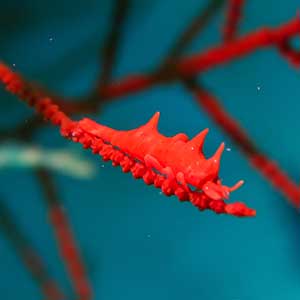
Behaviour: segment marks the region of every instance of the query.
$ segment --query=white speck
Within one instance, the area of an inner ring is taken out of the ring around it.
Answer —
[[[192,152],[195,148],[193,147],[191,147]]]
[[[231,151],[231,148],[227,147],[229,148],[226,148],[226,151]]]
[[[14,68],[16,65],[15,63],[12,64]]]
[[[101,166],[103,169],[105,167],[103,163]]]
[[[53,37],[50,37],[49,40],[51,42],[54,40]]]
[[[257,86],[257,90],[260,91],[261,89],[261,87],[259,86]]]
[[[161,190],[159,193],[161,196],[163,194]]]

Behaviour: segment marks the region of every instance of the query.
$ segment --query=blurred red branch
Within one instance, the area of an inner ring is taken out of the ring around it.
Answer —
[[[49,300],[59,300],[66,299],[56,282],[52,279],[48,273],[47,269],[42,259],[27,239],[24,234],[18,226],[14,223],[12,214],[6,206],[5,206],[3,201],[0,201],[0,230],[3,231],[7,238],[11,243],[24,264],[32,276],[39,286],[44,296]]]
[[[235,38],[237,34],[239,22],[241,21],[242,15],[242,11],[244,7],[245,3],[246,0],[227,0],[228,6],[226,12],[226,17],[225,24],[223,30],[223,39],[225,42],[229,42],[235,39]]]
[[[72,284],[77,296],[79,296],[81,300],[86,300],[91,299],[92,293],[90,285],[85,271],[84,264],[81,257],[67,217],[60,199],[54,182],[47,170],[41,168],[36,171],[37,178],[44,192],[44,198],[47,204],[50,220],[53,227],[58,248],[63,261],[69,273]]]
[[[171,82],[180,78],[193,76],[202,73],[220,65],[242,57],[262,48],[269,47],[279,48],[280,52],[295,66],[299,66],[300,61],[295,50],[284,51],[284,47],[290,39],[300,34],[300,18],[298,17],[276,28],[263,28],[243,36],[229,43],[223,44],[200,53],[179,59],[172,69],[168,69],[168,72],[155,72],[148,74],[139,74],[128,76],[107,86],[102,92],[101,96],[107,99],[123,96],[132,93],[144,90],[156,84],[166,82]]]

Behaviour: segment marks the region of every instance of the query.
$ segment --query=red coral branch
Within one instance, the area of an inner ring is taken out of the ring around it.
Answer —
[[[187,47],[196,37],[196,36],[201,34],[201,33],[206,27],[208,23],[216,14],[221,8],[226,0],[209,0],[205,8],[200,10],[199,15],[197,15],[182,33],[176,41],[168,52],[168,55],[161,65],[161,70],[165,66],[174,62],[176,58],[180,57],[184,51]]]
[[[296,49],[292,46],[290,41],[288,40],[284,41],[279,45],[279,50],[282,55],[293,65],[297,67],[300,67],[300,49]]]
[[[236,144],[243,152],[246,156],[251,164],[278,190],[284,194],[294,206],[298,208],[300,205],[300,188],[281,170],[277,164],[262,153],[246,133],[240,126],[225,110],[214,96],[198,84],[190,81],[185,83],[195,96],[198,102],[210,116],[221,128],[225,133],[229,135]]]
[[[237,34],[238,26],[242,16],[242,12],[245,2],[245,0],[228,0],[228,5],[225,24],[223,30],[223,39],[226,43],[227,42],[234,40]]]
[[[246,55],[258,49],[272,46],[279,47],[284,43],[293,37],[300,34],[300,17],[297,16],[295,19],[285,24],[273,29],[271,28],[264,28],[260,29],[255,32],[248,34],[229,43],[210,49],[202,54],[197,54],[184,59],[178,63],[177,70],[182,75],[193,75],[197,73],[206,71],[216,66],[230,61]]]
[[[112,25],[105,41],[101,57],[102,61],[102,70],[98,80],[98,88],[97,86],[98,93],[101,91],[102,87],[106,86],[111,80],[114,65],[115,65],[118,48],[122,34],[123,29],[128,13],[131,4],[131,0],[116,0],[112,18]]]
[[[32,246],[18,226],[14,223],[12,214],[4,204],[2,200],[0,203],[0,230],[3,231],[7,238],[11,243],[14,246],[15,250],[20,257],[24,264],[40,287],[43,294],[49,300],[58,300],[65,299],[65,296],[64,296],[56,282],[51,278],[43,261]]]
[[[197,152],[201,149],[207,131],[204,131],[190,141],[184,134],[179,134],[171,138],[167,138],[155,131],[158,115],[154,116],[147,124],[137,129],[127,132],[117,131],[96,123],[88,119],[84,119],[79,122],[74,122],[68,117],[48,98],[38,97],[27,93],[26,82],[18,75],[13,73],[6,65],[0,64],[0,79],[5,85],[7,90],[14,94],[32,106],[41,114],[55,125],[59,126],[63,136],[83,144],[84,148],[91,148],[93,152],[101,155],[104,160],[111,160],[115,166],[120,165],[124,172],[131,172],[135,178],[143,178],[146,184],[152,184],[163,191],[167,196],[176,195],[181,201],[188,200],[201,210],[210,209],[218,213],[225,213],[240,216],[255,216],[255,210],[246,207],[243,203],[226,204],[223,199],[227,199],[230,192],[238,188],[243,183],[240,182],[231,188],[222,184],[218,177],[219,164],[224,145],[223,143],[212,158],[206,160],[202,153]],[[196,191],[191,190],[190,185],[195,187]]]
[[[39,168],[36,172],[37,178],[41,184],[45,195],[44,199],[46,200],[47,204],[51,223],[53,227],[58,248],[63,261],[70,275],[71,281],[76,294],[81,300],[89,300],[92,296],[92,291],[84,266],[83,260],[82,260],[71,229],[70,223],[64,210],[53,180],[49,173],[44,168]]]
[[[86,300],[91,299],[91,288],[89,283],[86,277],[85,270],[80,258],[73,235],[68,223],[67,217],[62,209],[62,207],[58,205],[53,205],[50,209],[50,219],[55,231],[57,242],[61,255],[66,263],[67,263],[67,267],[72,279],[76,294],[81,300]]]
[[[298,67],[300,54],[289,45],[289,40],[294,37],[300,35],[300,18],[298,15],[296,18],[276,28],[263,28],[250,33],[235,40],[230,43],[223,44],[208,50],[202,53],[183,58],[176,63],[173,67],[173,73],[169,71],[167,78],[162,77],[160,73],[156,72],[149,74],[138,74],[127,77],[109,85],[103,89],[101,95],[105,98],[113,98],[123,96],[127,94],[142,91],[158,83],[168,81],[173,81],[182,77],[192,76],[206,71],[220,65],[249,54],[259,49],[273,46],[279,49],[280,53],[284,55],[294,66]]]
[[[45,97],[38,92],[32,88],[32,86],[21,78],[18,74],[13,72],[9,67],[2,63],[0,63],[0,80],[5,86],[8,91],[24,101],[30,106],[34,106],[37,111],[38,112],[51,121],[52,124],[59,126],[63,128],[67,126],[72,126],[72,120],[65,114],[59,109],[58,105],[54,104],[50,99]]]

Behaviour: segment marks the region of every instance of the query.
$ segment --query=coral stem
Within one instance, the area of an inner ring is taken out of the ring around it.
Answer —
[[[225,42],[229,42],[233,40],[237,36],[238,26],[242,16],[242,12],[245,2],[245,0],[227,0],[228,4],[228,5],[225,24],[223,30],[223,39]]]
[[[42,187],[45,194],[44,198],[47,202],[50,220],[53,227],[58,249],[67,270],[68,270],[72,285],[76,293],[80,300],[87,300],[91,299],[92,295],[91,287],[85,270],[84,264],[82,259],[69,222],[60,199],[53,180],[46,170],[42,168],[39,168],[36,173],[38,179]]]
[[[259,49],[274,46],[279,49],[280,53],[284,55],[294,66],[298,67],[298,53],[284,45],[292,38],[300,34],[300,18],[298,17],[276,28],[263,28],[238,38],[229,43],[223,44],[200,53],[201,54],[195,54],[181,59],[173,66],[174,72],[168,73],[168,78],[162,78],[160,72],[155,72],[147,74],[138,74],[127,77],[111,84],[102,90],[102,96],[107,99],[111,99],[144,90],[158,83],[168,81],[173,81],[183,77],[190,77],[197,74],[202,73],[218,66],[249,54]]]
[[[26,267],[32,275],[34,279],[40,287],[42,292],[47,299],[52,300],[58,300],[65,299],[65,296],[64,296],[56,282],[51,278],[43,261],[29,242],[24,234],[14,221],[12,214],[6,205],[4,203],[1,199],[0,206],[0,229],[11,243]]]

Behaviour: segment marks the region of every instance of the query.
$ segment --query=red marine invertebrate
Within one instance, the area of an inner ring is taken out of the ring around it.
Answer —
[[[95,153],[102,155],[104,160],[112,160],[114,165],[121,165],[124,172],[131,171],[135,178],[143,178],[146,184],[153,184],[157,187],[161,188],[164,194],[168,196],[175,194],[181,200],[189,200],[201,210],[209,208],[213,210],[217,213],[227,213],[239,216],[251,216],[255,215],[255,211],[248,208],[242,203],[229,204],[225,204],[224,199],[228,199],[230,192],[235,190],[243,184],[242,180],[232,187],[222,185],[221,181],[218,176],[220,160],[224,147],[224,143],[222,143],[213,156],[206,160],[202,152],[202,148],[208,129],[206,129],[201,132],[190,141],[185,134],[180,133],[172,137],[166,137],[157,131],[159,113],[156,113],[146,124],[136,129],[125,131],[119,131],[99,124],[87,118],[80,121],[77,128],[72,131],[73,138],[78,136],[79,140],[85,145],[91,147]],[[192,186],[196,191],[192,191]]]
[[[73,121],[68,117],[48,98],[41,97],[36,94],[32,94],[27,84],[16,74],[11,71],[7,66],[0,64],[0,79],[6,86],[7,90],[19,96],[55,125],[60,126],[62,135],[82,144],[86,148],[91,148],[94,153],[98,153],[106,160],[112,160],[114,165],[120,165],[125,173],[131,171],[135,178],[143,178],[146,184],[152,184],[162,189],[163,193],[169,196],[174,194],[181,200],[188,200],[201,210],[210,209],[218,213],[225,213],[240,216],[255,216],[255,210],[246,207],[243,203],[226,204],[223,200],[228,198],[230,193],[239,187],[244,182],[240,181],[232,187],[223,186],[218,177],[219,164],[224,145],[223,143],[212,158],[206,160],[201,150],[207,130],[203,131],[193,139],[189,141],[187,136],[181,133],[171,138],[166,137],[158,133],[156,129],[159,114],[155,115],[148,123],[140,128],[129,131],[117,131],[99,124],[87,119],[77,122]],[[189,185],[197,189],[192,191]]]

